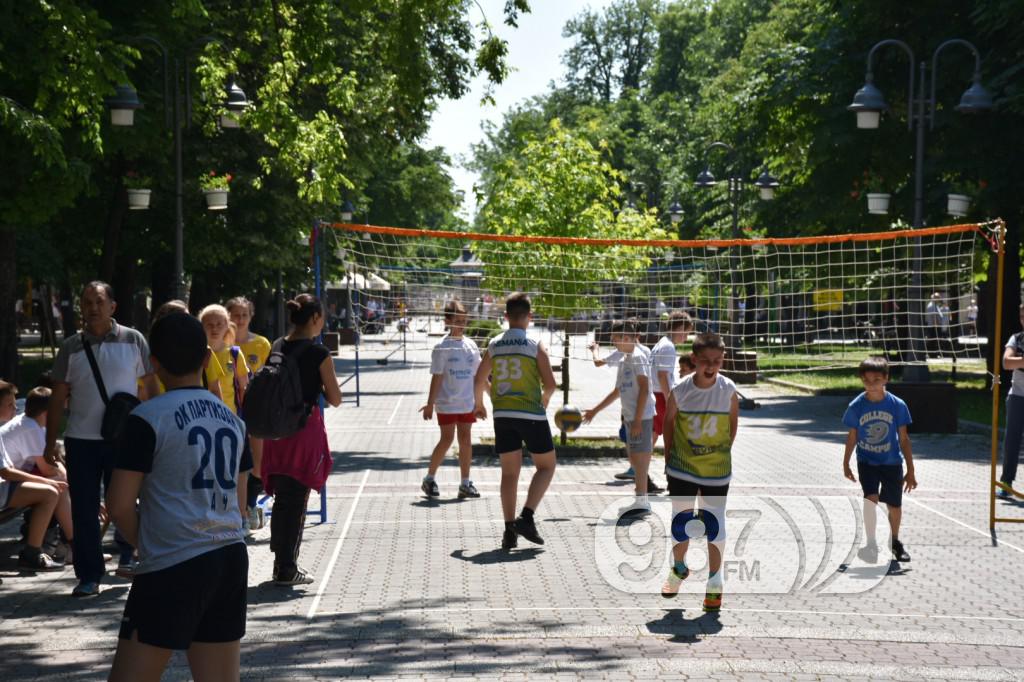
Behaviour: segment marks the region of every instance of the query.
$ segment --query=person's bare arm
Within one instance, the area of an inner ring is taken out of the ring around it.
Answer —
[[[139,517],[136,504],[143,479],[145,474],[141,472],[115,468],[112,475],[111,482],[106,498],[106,508],[110,517],[126,540],[133,546],[138,546]]]
[[[333,407],[339,407],[342,401],[342,393],[335,374],[332,356],[328,355],[323,361],[320,366],[320,375],[324,390],[326,401]]]
[[[851,457],[858,440],[858,430],[855,428],[849,428],[844,449],[844,455],[843,464],[844,476],[851,481],[856,482],[856,478],[851,467]]]
[[[546,409],[551,397],[557,389],[557,385],[551,365],[549,357],[543,344],[539,344],[537,356],[537,363],[542,385],[542,404]]]
[[[737,434],[738,428],[739,398],[735,392],[732,397],[732,401],[730,411],[730,445],[734,442]]]
[[[56,488],[59,493],[66,490],[68,486],[67,482],[49,479],[13,468],[0,469],[0,478],[11,481],[22,483],[35,483],[50,486]]]
[[[638,388],[638,394],[635,414],[633,420],[630,425],[630,434],[635,438],[641,434],[643,417],[647,402],[650,384],[650,379],[646,375],[638,373],[636,377]]]
[[[489,383],[489,378],[491,371],[491,359],[489,354],[486,350],[481,357],[481,362],[477,370],[474,380],[474,388],[475,404],[474,413],[477,418],[482,419],[487,419],[487,411],[483,399],[484,391]]]
[[[592,359],[595,367],[601,367],[607,364],[606,360],[600,358],[599,355],[600,346],[596,342],[592,342],[589,346],[591,353]]]
[[[62,382],[56,382],[53,387],[48,407],[46,425],[46,443],[43,455],[46,462],[52,465],[57,461],[55,449],[57,439],[63,418],[65,405],[70,393],[70,384]]]
[[[904,488],[907,493],[917,488],[917,483],[910,440],[907,427],[904,425],[899,428],[899,437],[900,445],[906,464],[906,473],[904,477]]]
[[[159,386],[157,382],[157,378],[155,374],[148,374],[141,378],[143,394],[138,397],[143,401],[150,399],[159,395]]]
[[[239,472],[238,481],[236,486],[237,490],[237,498],[240,514],[243,521],[247,516],[247,491],[249,479],[249,471]]]
[[[433,416],[434,407],[438,393],[443,382],[444,375],[440,374],[433,374],[431,378],[427,402],[420,410],[423,414],[424,420],[431,420]],[[475,381],[474,386],[475,389]]]
[[[1003,368],[1007,370],[1024,369],[1024,356],[1018,356],[1013,348],[1006,348],[1003,355],[1002,362]]]
[[[657,376],[661,394],[667,398],[670,392],[671,371],[658,371]]]

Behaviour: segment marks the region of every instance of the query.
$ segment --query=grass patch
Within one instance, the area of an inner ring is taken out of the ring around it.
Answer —
[[[983,424],[990,424],[992,415],[992,398],[991,391],[985,387],[986,375],[978,372],[958,370],[955,381],[952,378],[952,365],[931,367],[931,378],[933,382],[954,383],[957,390],[958,412],[959,418]],[[864,390],[855,367],[850,369],[828,369],[800,372],[782,372],[771,374],[770,377],[802,385],[827,394],[856,394]],[[1001,406],[999,416],[1000,428],[1005,424],[1005,410]],[[900,377],[896,376],[893,380],[898,382]]]

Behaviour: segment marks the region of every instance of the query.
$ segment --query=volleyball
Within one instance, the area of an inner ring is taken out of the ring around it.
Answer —
[[[582,412],[577,408],[570,405],[564,405],[554,414],[554,423],[562,432],[571,433],[578,429],[582,422]]]

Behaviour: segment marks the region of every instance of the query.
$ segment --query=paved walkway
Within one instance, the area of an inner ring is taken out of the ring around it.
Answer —
[[[329,482],[329,523],[308,525],[300,561],[318,580],[304,589],[272,587],[268,529],[259,531],[250,549],[250,612],[242,659],[244,679],[432,678],[687,679],[1024,679],[1024,527],[1000,526],[995,544],[987,528],[988,439],[977,435],[914,437],[920,489],[906,498],[902,537],[914,559],[890,576],[850,559],[857,542],[859,488],[841,478],[842,433],[839,420],[846,400],[783,395],[764,385],[750,390],[763,407],[741,415],[730,504],[729,575],[724,609],[718,617],[702,614],[699,575],[673,602],[642,590],[645,582],[660,584],[665,558],[663,510],[648,523],[615,524],[613,512],[629,488],[611,478],[624,465],[618,460],[562,461],[538,515],[543,548],[525,542],[509,556],[497,551],[501,536],[497,462],[476,461],[473,478],[484,496],[480,500],[457,501],[458,470],[453,456],[440,473],[441,499],[427,502],[417,490],[437,429],[418,414],[428,383],[428,353],[410,349],[406,362],[375,363],[390,349],[371,344],[364,348],[360,408],[349,394],[342,409],[328,411],[328,428],[336,464]],[[112,577],[97,600],[77,602],[69,598],[73,572],[21,576],[14,567],[15,524],[0,527],[0,658],[5,679],[101,679],[107,672],[128,583]],[[583,408],[595,404],[613,383],[613,373],[574,360],[572,401]],[[611,435],[617,428],[617,411],[612,407],[580,435]],[[185,658],[176,655],[165,679],[189,679]],[[349,349],[337,363],[341,375],[352,368]],[[699,565],[701,540],[694,543],[694,565]],[[487,422],[475,434],[492,435]],[[1024,516],[1023,506],[1005,512]]]

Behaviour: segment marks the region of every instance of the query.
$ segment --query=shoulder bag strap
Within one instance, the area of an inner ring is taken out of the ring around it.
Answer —
[[[82,332],[81,337],[82,344],[93,374],[99,392],[105,406],[110,403],[106,388],[90,343],[86,338]]]

